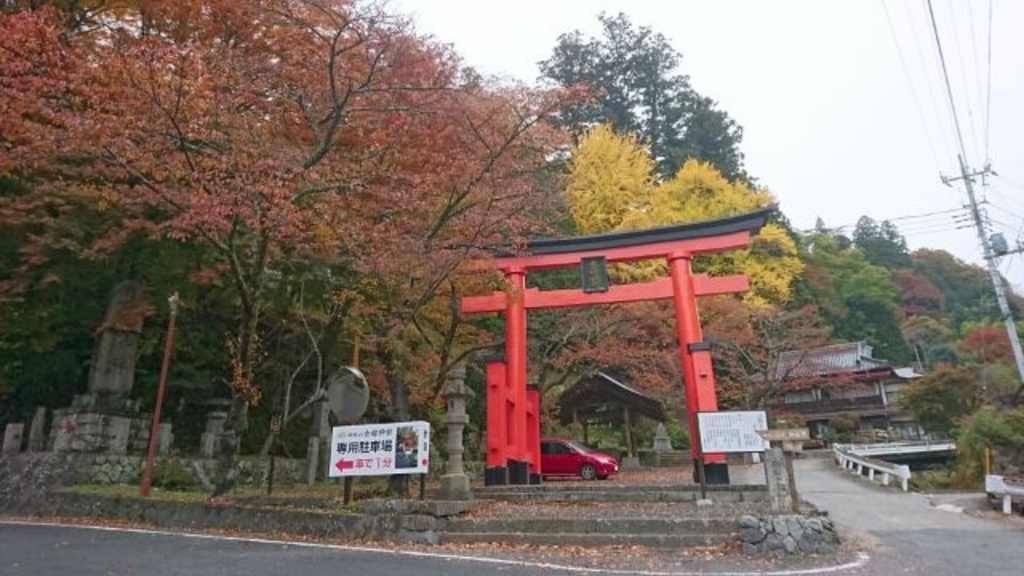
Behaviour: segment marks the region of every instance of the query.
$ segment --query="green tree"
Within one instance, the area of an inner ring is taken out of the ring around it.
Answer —
[[[834,329],[835,338],[843,341],[868,340],[878,351],[880,356],[895,362],[909,362],[912,356],[900,330],[900,315],[898,305],[899,292],[888,270],[870,263],[861,251],[853,247],[841,248],[837,239],[827,234],[819,233],[809,238],[807,283],[811,294],[820,304],[822,315]]]
[[[956,364],[957,357],[953,344],[954,340],[950,328],[941,321],[929,316],[918,315],[907,318],[902,324],[901,329],[905,340],[912,348],[916,361],[922,369],[930,370],[936,363]]]
[[[906,386],[899,399],[900,403],[927,432],[951,437],[966,417],[987,404],[994,398],[1012,387],[1012,373],[1004,366],[993,365],[987,366],[971,365],[952,369],[944,369],[913,382]]]
[[[584,85],[592,89],[592,100],[566,107],[562,116],[564,124],[579,132],[597,123],[608,122],[619,132],[638,134],[651,146],[651,157],[656,159],[659,176],[670,177],[691,157],[710,162],[728,179],[744,178],[743,157],[739,147],[742,137],[742,128],[717,106],[716,102],[693,89],[687,76],[678,71],[682,56],[673,49],[668,39],[646,27],[635,27],[624,13],[615,16],[601,14],[602,37],[585,39],[579,30],[561,35],[550,58],[540,63],[542,76],[562,86]]]
[[[885,221],[879,223],[866,216],[862,216],[858,221],[854,231],[853,238],[854,245],[862,251],[869,262],[875,265],[891,269],[910,267],[911,261],[905,239],[891,222]]]
[[[964,321],[998,317],[988,275],[981,267],[964,262],[944,250],[920,249],[912,253],[911,257],[913,270],[928,279],[942,294],[950,325],[957,331]]]

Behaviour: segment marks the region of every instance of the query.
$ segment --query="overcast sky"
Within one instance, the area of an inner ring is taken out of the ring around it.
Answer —
[[[982,263],[976,230],[954,219],[968,200],[962,186],[946,187],[938,174],[956,175],[958,147],[925,0],[817,0],[794,1],[734,0],[699,1],[527,0],[496,2],[465,0],[391,0],[395,10],[412,15],[419,31],[454,45],[466,63],[483,73],[533,83],[539,75],[537,62],[549,57],[559,34],[580,28],[589,36],[599,33],[597,14],[625,12],[635,24],[649,26],[665,35],[683,56],[681,68],[697,90],[715,99],[744,129],[746,168],[777,196],[782,210],[798,229],[811,229],[819,216],[830,227],[854,224],[861,214],[880,220],[890,219],[901,228],[911,247],[944,248],[966,261]],[[1024,211],[1024,1],[993,0],[991,106],[987,107],[989,0],[932,0],[970,165],[978,170],[986,161],[986,109],[989,113],[988,157],[999,176],[990,179],[988,188],[976,187],[994,232],[1002,232],[1012,246],[1021,237]],[[1020,291],[1024,286],[1024,259],[1017,255],[1003,258],[999,266]]]

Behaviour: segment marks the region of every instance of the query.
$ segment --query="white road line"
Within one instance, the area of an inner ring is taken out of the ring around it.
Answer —
[[[359,552],[438,559],[556,570],[592,574],[655,576],[793,576],[836,573],[858,568],[866,565],[871,559],[865,552],[857,552],[857,559],[841,565],[789,570],[748,572],[705,572],[633,570],[580,567],[561,564],[444,553],[397,550],[360,546],[294,541],[185,532],[58,523],[0,519],[0,524],[55,527],[152,535],[175,536],[185,538],[299,547],[339,551]]]

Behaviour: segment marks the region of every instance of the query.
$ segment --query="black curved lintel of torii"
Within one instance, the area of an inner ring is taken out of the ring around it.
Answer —
[[[525,254],[535,255],[556,254],[601,250],[720,236],[745,231],[755,234],[767,223],[769,218],[777,210],[773,205],[757,211],[729,217],[660,227],[597,234],[567,238],[545,238],[530,240],[524,246],[522,252],[516,252],[507,245],[493,248],[492,253],[496,258],[521,256]]]

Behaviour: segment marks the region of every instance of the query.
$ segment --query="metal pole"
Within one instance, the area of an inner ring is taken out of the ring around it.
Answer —
[[[696,461],[701,494],[701,499],[706,500],[706,477],[705,470],[703,449],[700,437],[699,418],[695,413],[692,420],[695,432],[695,436],[693,440],[696,442],[697,456]]]
[[[148,497],[150,493],[152,472],[154,461],[157,436],[159,432],[160,417],[173,343],[174,332],[179,300],[179,296],[176,291],[168,300],[170,309],[167,333],[161,369],[159,377],[158,387],[148,444],[146,461],[142,477],[140,491],[142,497]]]
[[[353,477],[351,476],[345,476],[343,479],[343,505],[348,506],[351,500],[352,495]]]

